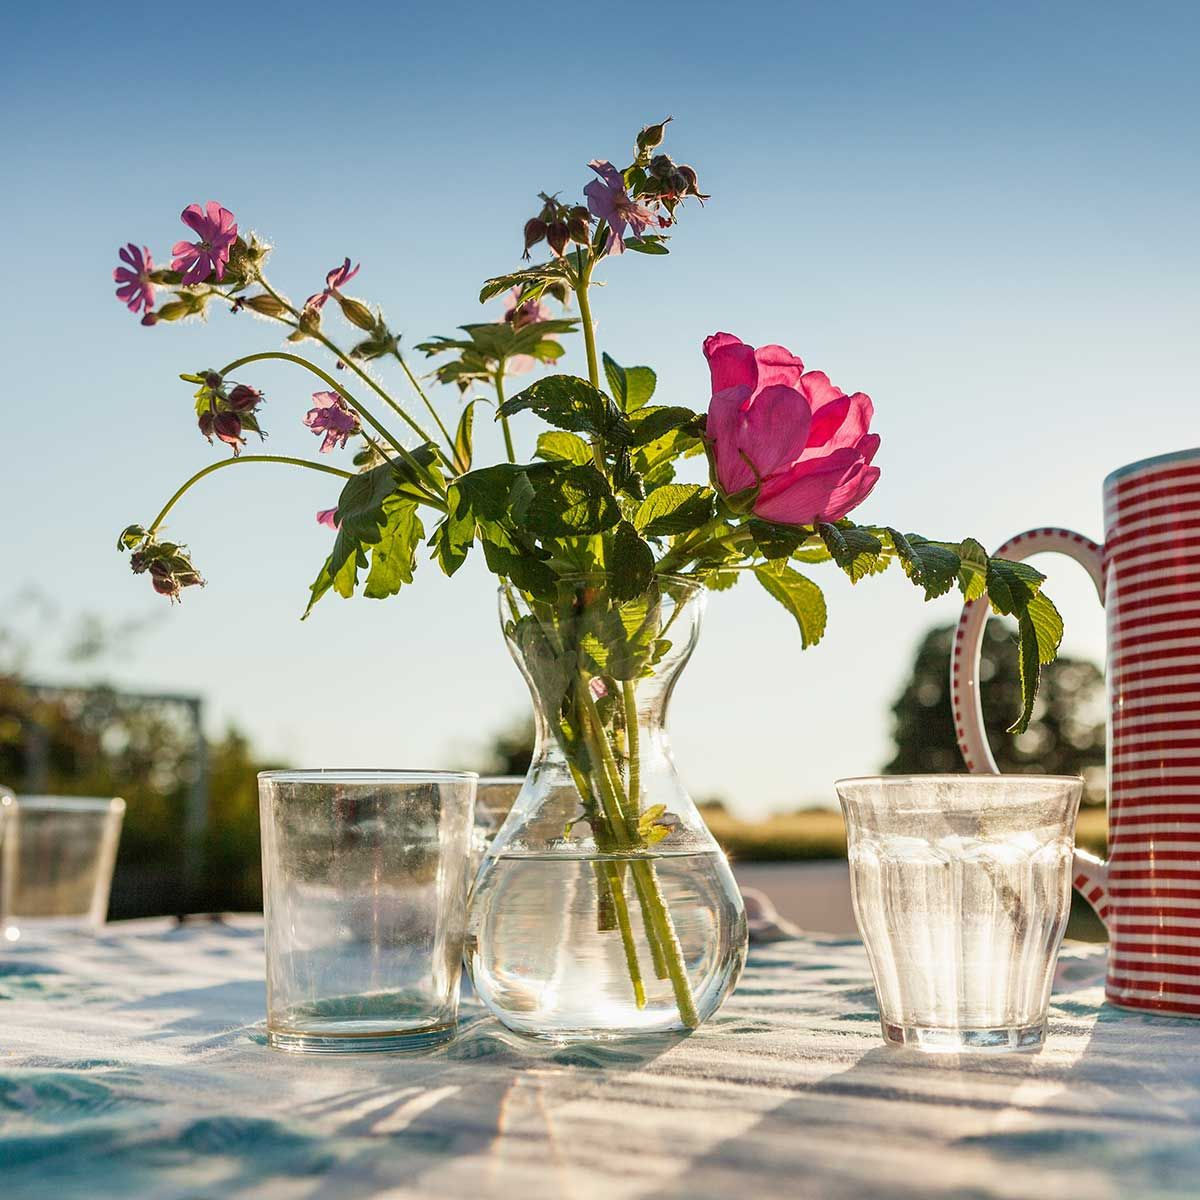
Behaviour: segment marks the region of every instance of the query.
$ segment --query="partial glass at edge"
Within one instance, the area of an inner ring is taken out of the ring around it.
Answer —
[[[836,784],[846,823],[853,904],[875,980],[884,1040],[893,1045],[942,1052],[1036,1049],[1043,1045],[1054,965],[1069,915],[1074,828],[1083,785],[1077,777],[943,775],[847,779]]]
[[[452,1038],[457,1016],[476,775],[461,772],[350,771],[268,771],[259,776],[263,863],[269,1045],[285,1050],[319,1052],[419,1050]]]
[[[5,942],[16,942],[28,933],[49,928],[93,932],[105,924],[125,804],[121,798],[18,796],[0,788],[0,926]]]

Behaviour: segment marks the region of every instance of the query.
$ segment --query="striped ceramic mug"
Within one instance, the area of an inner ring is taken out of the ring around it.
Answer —
[[[1110,942],[1106,995],[1110,1003],[1200,1018],[1200,448],[1144,460],[1115,470],[1104,482],[1105,543],[1102,547],[1074,532],[1053,528],[1035,529],[1011,539],[997,553],[1012,560],[1051,550],[1067,554],[1086,567],[1106,608],[1109,713],[1108,732],[1109,862],[1076,850],[1074,881],[1107,926]],[[997,771],[984,733],[977,680],[981,637],[987,614],[986,598],[967,604],[961,617],[951,664],[952,697],[959,743],[970,771]]]

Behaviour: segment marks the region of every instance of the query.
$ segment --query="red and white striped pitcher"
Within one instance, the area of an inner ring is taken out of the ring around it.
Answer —
[[[1077,850],[1074,881],[1107,926],[1110,940],[1106,994],[1110,1003],[1200,1018],[1200,448],[1139,461],[1116,470],[1104,480],[1105,543],[1102,547],[1072,531],[1044,527],[1017,536],[1000,548],[997,555],[1018,560],[1043,551],[1063,552],[1086,567],[1106,608],[1108,672],[1108,750],[1109,862]],[[967,604],[961,617],[951,664],[952,698],[959,743],[970,771],[997,772],[984,732],[977,681],[981,636],[988,614],[986,598]]]

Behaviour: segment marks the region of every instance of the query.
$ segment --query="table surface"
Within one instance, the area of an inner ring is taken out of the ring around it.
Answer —
[[[719,1015],[691,1037],[602,1048],[548,1048],[521,1042],[469,1004],[458,1040],[426,1056],[297,1057],[264,1047],[261,921],[241,917],[221,926],[131,921],[94,939],[65,934],[0,950],[0,1195],[16,1197],[256,1198],[357,1197],[689,1197],[913,1197],[1112,1198],[1195,1197],[1200,1193],[1200,1024],[1118,1012],[1102,1003],[1103,948],[1069,944],[1060,959],[1048,1044],[1042,1053],[948,1059],[886,1049],[881,1042],[863,947],[854,939],[808,935],[753,947],[740,987]]]

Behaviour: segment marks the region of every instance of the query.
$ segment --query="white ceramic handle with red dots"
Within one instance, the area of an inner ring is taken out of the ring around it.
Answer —
[[[957,739],[968,770],[978,773],[999,774],[985,731],[978,677],[983,632],[990,612],[986,595],[964,605],[952,651],[950,674],[951,696]],[[1039,553],[1052,552],[1064,554],[1079,563],[1089,573],[1102,604],[1104,598],[1103,547],[1078,533],[1060,528],[1040,528],[1018,534],[1000,547],[994,556],[1019,561]],[[1103,921],[1109,915],[1107,864],[1095,856],[1076,848],[1073,881]]]

